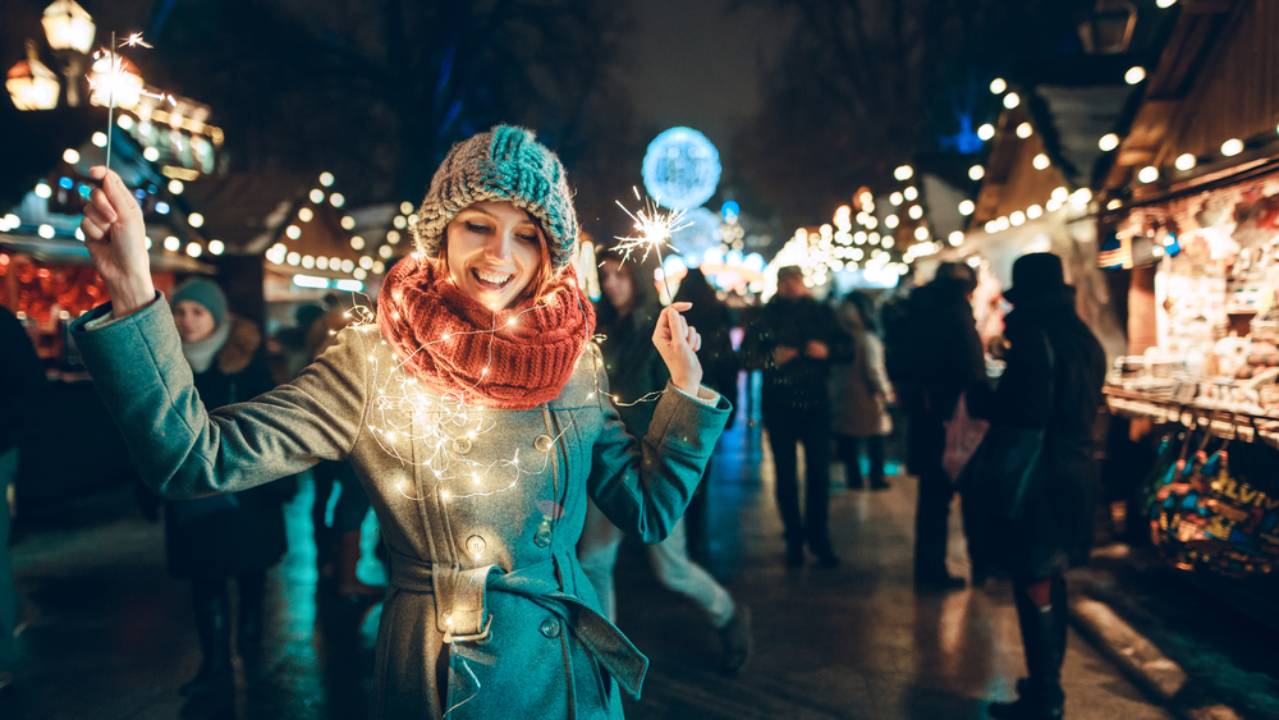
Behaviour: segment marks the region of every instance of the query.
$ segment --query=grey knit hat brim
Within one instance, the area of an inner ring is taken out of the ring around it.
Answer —
[[[436,257],[441,251],[447,226],[466,207],[485,201],[507,201],[530,214],[540,225],[547,238],[550,261],[555,270],[561,270],[570,263],[579,231],[571,194],[562,164],[553,152],[537,141],[532,131],[515,126],[499,125],[455,145],[437,170],[418,212],[418,221],[411,230],[417,250],[429,257]]]

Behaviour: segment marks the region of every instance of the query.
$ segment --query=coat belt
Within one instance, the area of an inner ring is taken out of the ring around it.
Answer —
[[[464,569],[442,564],[433,564],[392,550],[390,584],[398,590],[436,595],[438,629],[444,633],[446,642],[481,640],[488,637],[490,619],[486,611],[486,594],[491,591],[504,592],[524,597],[557,616],[581,643],[591,657],[610,673],[622,689],[635,699],[639,699],[649,661],[615,625],[580,599],[561,590],[555,578],[554,563],[551,559],[507,572],[495,565]]]

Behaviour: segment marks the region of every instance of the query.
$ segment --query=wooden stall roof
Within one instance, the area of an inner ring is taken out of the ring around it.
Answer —
[[[975,202],[977,206],[971,220],[979,224],[1027,207],[1032,204],[1042,204],[1047,201],[1054,188],[1068,184],[1057,161],[1044,170],[1036,170],[1032,165],[1035,155],[1047,152],[1043,134],[1036,126],[1030,137],[1023,139],[1016,135],[1016,127],[1026,121],[1035,124],[1023,105],[1001,113],[985,166],[985,175]]]
[[[304,198],[312,183],[308,177],[279,171],[253,172],[207,176],[188,183],[184,194],[190,204],[200,209],[205,218],[205,234],[223,241],[231,254],[262,254],[289,219],[289,214],[300,198]]]
[[[1102,185],[1108,196],[1131,191],[1134,200],[1146,200],[1221,177],[1223,169],[1253,165],[1276,154],[1276,122],[1279,118],[1279,29],[1279,4],[1269,0],[1183,0],[1181,14],[1157,65],[1146,82],[1145,93]],[[1222,157],[1221,144],[1230,137],[1248,141],[1246,152],[1231,158]],[[1136,182],[1136,172],[1149,164],[1161,169],[1161,180],[1147,185]],[[1199,164],[1192,170],[1184,172],[1173,170],[1175,159],[1186,152],[1196,156]]]

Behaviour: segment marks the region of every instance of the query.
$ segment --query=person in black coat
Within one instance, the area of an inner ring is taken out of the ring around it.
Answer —
[[[964,263],[942,263],[931,282],[911,292],[905,315],[896,325],[895,339],[888,347],[890,369],[908,417],[907,462],[910,472],[919,477],[914,566],[916,586],[925,590],[948,590],[963,586],[964,580],[951,576],[946,566],[949,517],[954,488],[942,465],[945,442],[944,423],[952,417],[960,395],[986,389],[986,377],[984,355],[969,299],[977,283],[974,271]]]
[[[733,322],[727,307],[719,298],[701,270],[693,267],[683,279],[676,294],[676,301],[692,303],[685,316],[701,335],[703,344],[697,355],[704,369],[704,384],[724,396],[734,399],[734,410],[729,416],[728,427],[732,426],[736,416],[737,378],[742,365],[732,345],[731,334]],[[707,525],[709,521],[709,512],[706,499],[714,460],[713,455],[684,516],[691,554],[700,559],[709,558]]]
[[[234,578],[238,593],[237,647],[248,674],[256,672],[260,660],[265,573],[283,557],[287,547],[282,509],[283,492],[277,483],[242,492],[192,500],[165,502],[166,555],[171,576],[191,581],[194,612],[203,659],[196,677],[181,688],[185,696],[227,690],[232,682],[231,629],[229,582]],[[229,313],[225,296],[217,285],[207,279],[194,279],[176,288],[171,303],[184,354],[191,366],[197,391],[208,409],[249,400],[275,386],[262,350],[261,333],[253,323]]]
[[[852,361],[851,338],[841,328],[832,308],[815,300],[804,283],[800,267],[789,266],[778,269],[777,295],[754,315],[743,340],[742,355],[746,367],[763,369],[762,413],[774,457],[776,480],[776,498],[785,529],[786,563],[792,567],[803,565],[805,541],[822,566],[833,567],[839,563],[830,543],[828,528],[829,475],[832,439],[831,408],[828,385],[831,364]],[[800,516],[797,468],[797,443],[804,443],[806,462],[805,514]]]
[[[1012,505],[1007,497],[990,497],[988,508],[1012,508],[1010,513],[991,512],[989,525],[1000,541],[1002,563],[1011,576],[1029,676],[1018,683],[1019,701],[991,707],[993,716],[1005,718],[1060,718],[1065,700],[1059,678],[1065,651],[1067,615],[1064,570],[1087,562],[1092,538],[1092,521],[1098,469],[1094,458],[1093,427],[1101,404],[1106,362],[1102,346],[1074,310],[1074,289],[1065,284],[1061,259],[1047,252],[1019,257],[1013,267],[1013,287],[1003,294],[1015,307],[1006,319],[1007,365],[989,408],[993,434],[1001,426],[1038,431],[1040,445],[1036,461],[1012,475],[1023,478],[1020,504]],[[1004,485],[993,491],[1007,495],[1015,489]]]
[[[8,308],[0,306],[0,386],[5,390],[0,395],[0,691],[12,684],[14,665],[17,659],[14,635],[17,623],[18,596],[13,576],[9,547],[11,520],[9,491],[16,479],[19,465],[19,444],[28,431],[31,407],[38,403],[45,384],[44,370],[30,338],[22,324]]]

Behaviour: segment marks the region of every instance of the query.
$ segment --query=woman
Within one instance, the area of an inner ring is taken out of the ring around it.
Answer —
[[[740,361],[733,347],[730,333],[733,325],[729,310],[719,298],[701,270],[693,267],[679,284],[676,301],[691,303],[692,307],[686,314],[688,321],[698,329],[703,338],[703,345],[698,354],[703,367],[706,386],[729,398],[736,398],[738,374],[741,368]],[[710,557],[708,532],[709,512],[706,501],[711,470],[710,463],[684,517],[689,551],[693,556],[704,559]],[[726,429],[731,428],[736,413],[729,417]]]
[[[208,414],[194,393],[167,316],[150,282],[141,213],[117,175],[95,168],[105,187],[93,193],[83,224],[91,252],[114,302],[85,315],[75,328],[79,347],[144,476],[165,494],[184,497],[247,489],[328,460],[350,458],[371,496],[392,561],[391,590],[383,607],[377,652],[376,717],[621,717],[616,684],[638,697],[648,660],[605,618],[575,555],[589,496],[619,527],[651,543],[668,534],[690,497],[729,410],[727,402],[700,386],[699,337],[674,306],[663,311],[652,336],[671,376],[644,442],[628,437],[611,403],[598,349],[589,343],[594,315],[567,267],[579,230],[560,161],[524,129],[501,125],[455,146],[436,172],[413,227],[416,250],[384,279],[376,323],[344,329],[334,345],[295,380],[252,401]]]
[[[837,366],[833,374],[835,403],[835,430],[837,453],[845,468],[846,481],[850,488],[859,489],[864,487],[860,464],[861,445],[867,448],[870,466],[870,487],[875,491],[889,488],[884,478],[885,438],[893,429],[887,406],[893,394],[885,366],[883,346],[879,338],[871,300],[864,294],[854,291],[845,296],[837,312],[842,327],[853,339],[854,356],[851,363]]]
[[[280,561],[287,548],[280,494],[274,486],[203,498],[166,501],[165,524],[167,563],[171,576],[191,581],[194,616],[203,660],[197,675],[180,690],[186,696],[228,689],[233,679],[231,656],[231,611],[228,593],[229,583],[234,578],[239,597],[235,645],[249,675],[255,674],[260,664],[262,617],[266,571]],[[170,302],[183,356],[189,364],[197,394],[207,408],[213,409],[255,397],[274,386],[261,347],[261,335],[254,323],[230,313],[222,290],[209,279],[192,279],[177,287]]]
[[[644,397],[666,383],[666,372],[658,355],[645,335],[660,310],[650,282],[644,281],[641,266],[633,263],[624,265],[615,255],[601,253],[600,276],[603,298],[597,307],[598,331],[606,336],[600,347],[611,390],[620,403],[618,412],[629,433],[643,437],[653,421],[654,405]],[[720,635],[721,647],[720,670],[728,674],[738,674],[749,658],[751,641],[749,608],[737,605],[731,595],[704,569],[690,559],[682,518],[664,541],[648,547],[650,562],[660,583],[668,589],[686,596],[701,608]],[[616,619],[613,573],[623,533],[593,504],[588,510],[585,529],[577,551],[583,568],[611,621]]]

